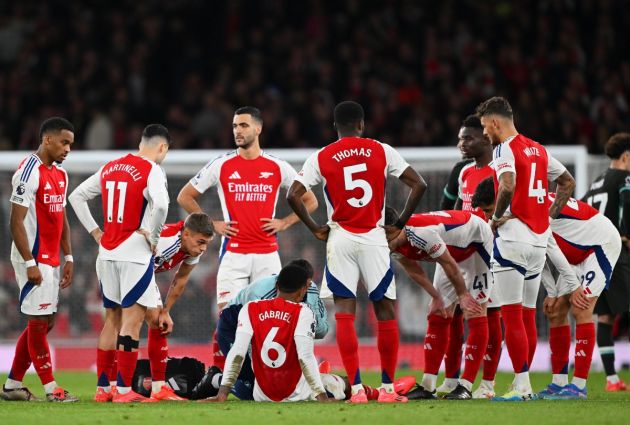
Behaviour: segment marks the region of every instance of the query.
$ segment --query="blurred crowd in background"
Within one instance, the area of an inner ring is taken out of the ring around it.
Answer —
[[[366,107],[368,135],[397,146],[436,146],[454,144],[460,121],[482,100],[497,93],[511,99],[520,131],[546,144],[584,144],[593,154],[602,152],[602,143],[614,132],[627,129],[630,89],[629,8],[624,0],[475,1],[471,0],[445,1],[388,0],[382,1],[337,0],[331,1],[251,0],[209,1],[204,0],[84,2],[22,0],[0,4],[0,149],[32,149],[37,143],[37,129],[43,117],[62,114],[76,124],[79,149],[133,149],[143,126],[152,121],[167,124],[175,139],[175,148],[227,148],[232,146],[231,117],[236,106],[251,105],[261,108],[265,122],[262,142],[265,147],[320,147],[336,137],[331,124],[333,104],[343,99],[356,99]]]

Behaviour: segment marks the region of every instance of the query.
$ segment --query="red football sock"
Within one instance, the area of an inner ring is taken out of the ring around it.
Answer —
[[[111,367],[109,370],[108,375],[108,379],[110,383],[115,382],[117,382],[118,370],[118,364],[116,356],[116,350],[110,350],[114,352],[113,357],[113,359],[111,363]]]
[[[358,341],[354,324],[355,317],[353,314],[341,313],[336,313],[335,317],[336,321],[336,339],[344,367],[351,385],[361,384],[361,380],[359,368]]]
[[[458,378],[460,374],[462,354],[462,350],[464,339],[464,320],[463,313],[459,310],[457,310],[450,325],[450,330],[448,338],[448,343],[444,359],[445,373],[445,378]]]
[[[379,390],[375,388],[365,385],[363,385],[365,391],[367,396],[368,400],[377,400],[379,395]]]
[[[489,381],[494,381],[500,358],[501,352],[501,346],[503,337],[502,334],[500,310],[498,309],[489,309],[487,313],[489,336],[483,363],[483,379]]]
[[[161,333],[161,329],[155,329],[149,328],[148,335],[148,341],[147,348],[151,371],[152,381],[165,381],[168,352],[168,346],[167,337]]]
[[[46,321],[38,320],[29,320],[28,325],[28,350],[36,371],[43,385],[47,384],[54,381],[49,347],[47,339],[48,328],[48,324]]]
[[[110,385],[110,381],[114,381],[116,378],[111,378],[111,370],[115,363],[116,351],[114,350],[107,350],[97,349],[96,365],[97,367],[97,386],[103,387],[107,387]]]
[[[134,351],[130,352],[121,350],[116,350],[116,357],[118,369],[117,384],[118,387],[131,387],[134,374],[138,357],[138,351]]]
[[[217,330],[215,330],[213,334],[212,340],[213,358],[213,365],[217,367],[224,371],[226,358],[225,353],[222,352],[219,346],[217,336]]]
[[[571,331],[569,325],[562,325],[564,326],[552,327],[550,328],[549,343],[551,355],[552,374],[568,374],[569,354],[571,342]]]
[[[382,376],[382,383],[387,384],[393,383],[397,364],[397,359],[399,344],[399,332],[397,322],[396,320],[389,320],[385,321],[378,321],[377,340],[377,346],[379,351],[381,364]]]
[[[592,356],[596,340],[595,333],[595,326],[593,322],[589,323],[576,324],[576,333],[575,337],[576,341],[575,352],[575,364],[574,377],[585,379],[587,379],[592,360]]]
[[[462,378],[471,383],[474,383],[478,372],[488,343],[489,335],[487,317],[475,317],[468,320],[468,328],[469,332],[466,343],[466,348],[464,356],[465,362],[464,372]]]
[[[28,347],[28,328],[27,326],[18,339],[16,345],[15,353],[12,366],[8,378],[17,381],[23,381],[24,376],[31,364],[31,360]]]
[[[521,304],[510,304],[501,306],[501,314],[503,318],[505,329],[505,340],[508,352],[512,361],[514,372],[517,373],[527,372],[529,370],[528,361],[528,340],[527,335],[523,321],[523,309]]]
[[[424,351],[425,367],[424,372],[430,374],[437,375],[439,370],[440,365],[444,356],[448,342],[448,333],[452,318],[444,318],[440,316],[432,314],[428,316],[428,325],[424,342]]]
[[[536,315],[536,308],[531,308],[523,307],[523,320],[528,340],[528,365],[531,366],[533,360],[537,345],[537,338]]]

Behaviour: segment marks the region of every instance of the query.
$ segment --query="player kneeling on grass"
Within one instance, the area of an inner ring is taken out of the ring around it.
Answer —
[[[538,393],[539,397],[547,399],[581,399],[587,396],[586,381],[590,367],[595,341],[595,328],[592,316],[597,297],[610,282],[612,271],[621,251],[621,241],[618,231],[608,219],[586,203],[571,198],[563,208],[557,218],[551,220],[550,225],[552,232],[547,248],[547,262],[543,271],[542,282],[548,294],[544,302],[544,311],[550,322],[550,335],[549,340],[553,375],[552,382],[546,389]],[[480,184],[473,199],[473,205],[479,206],[490,216],[494,210],[494,192],[491,179]],[[571,333],[567,316],[569,310],[576,321],[575,371],[572,383],[568,384],[568,368]],[[553,277],[550,264],[558,271],[558,278]],[[530,348],[529,359],[534,358]],[[550,200],[553,201],[554,194],[549,194]]]
[[[396,253],[395,257],[412,279],[428,291],[433,298],[430,308],[424,348],[425,358],[425,367],[422,383],[406,395],[410,399],[435,399],[437,375],[448,344],[449,330],[456,305],[460,304],[468,323],[469,333],[466,344],[464,373],[457,386],[444,397],[448,399],[472,399],[471,391],[488,342],[488,321],[486,315],[486,306],[492,292],[493,280],[490,271],[490,250],[492,246],[492,234],[489,226],[479,217],[469,212],[459,211],[439,211],[412,215],[401,234],[389,246]],[[443,273],[437,273],[432,285],[418,261],[435,261]],[[386,223],[395,222],[398,218],[395,210],[386,208]]]
[[[304,401],[308,400],[329,401],[318,368],[313,345],[316,326],[315,318],[310,308],[302,302],[308,290],[309,276],[304,268],[294,265],[288,265],[280,271],[277,281],[277,298],[266,300],[252,301],[243,306],[239,314],[235,341],[227,356],[222,382],[217,395],[205,400],[222,402],[226,400],[238,377],[250,345],[253,371],[255,375],[253,397],[255,401]]]

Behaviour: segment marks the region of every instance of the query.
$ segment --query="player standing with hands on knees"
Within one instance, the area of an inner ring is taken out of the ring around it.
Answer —
[[[106,316],[105,323],[98,342],[97,357],[98,386],[106,392],[112,392],[112,401],[121,403],[142,401],[147,399],[131,390],[131,386],[138,356],[139,336],[147,308],[155,308],[161,303],[159,290],[155,282],[153,258],[168,211],[169,200],[165,173],[159,165],[164,160],[169,148],[170,136],[167,129],[159,124],[151,124],[144,128],[138,153],[126,155],[107,163],[75,189],[69,198],[79,220],[99,245],[99,253],[96,262],[97,275],[101,286]],[[92,216],[87,201],[101,195],[104,224],[102,231]],[[117,388],[111,391],[107,375],[98,365],[109,365],[114,356],[118,365]],[[148,239],[140,229],[147,229],[149,233]]]
[[[514,125],[512,108],[506,99],[494,96],[478,106],[477,113],[484,128],[484,135],[489,138],[495,148],[492,166],[495,173],[495,185],[497,197],[494,213],[491,219],[491,227],[495,235],[492,263],[495,285],[501,304],[501,311],[505,328],[505,340],[515,373],[512,389],[503,396],[492,399],[499,401],[521,401],[534,399],[529,376],[529,355],[536,343],[535,304],[540,284],[540,274],[544,266],[547,243],[549,236],[549,217],[555,218],[566,204],[575,186],[575,180],[562,164],[550,155],[542,145],[518,133]],[[557,194],[551,207],[547,195],[549,179],[557,182]]]
[[[294,213],[279,219],[275,217],[276,204],[280,188],[288,188],[296,176],[295,170],[285,161],[268,154],[261,149],[259,139],[263,126],[262,114],[257,108],[246,106],[237,109],[234,114],[232,128],[237,149],[210,161],[180,192],[177,199],[179,205],[189,213],[202,212],[197,199],[211,187],[216,185],[223,214],[223,220],[213,220],[214,231],[222,236],[219,267],[217,277],[217,303],[220,310],[242,289],[256,280],[280,272],[281,266],[278,250],[277,233],[285,230],[300,220]],[[222,369],[225,358],[219,349],[215,333],[213,339],[215,365]],[[310,212],[317,208],[317,201],[314,195],[310,192],[304,194],[303,200]]]
[[[395,393],[393,385],[398,353],[399,335],[394,308],[396,295],[394,277],[389,254],[388,240],[397,237],[416,207],[426,188],[424,181],[391,146],[372,139],[362,138],[365,125],[363,108],[357,102],[343,101],[334,108],[334,119],[339,139],[309,157],[289,190],[287,197],[290,206],[317,238],[327,242],[327,260],[321,292],[322,298],[333,295],[336,309],[337,343],[352,390],[351,403],[367,403],[367,397],[363,388],[359,369],[358,342],[354,325],[356,306],[356,293],[358,281],[362,279],[373,303],[378,323],[377,343],[381,359],[382,383],[378,401],[383,402],[407,402],[406,398]],[[388,174],[399,178],[411,191],[399,220],[392,226],[384,226],[385,188]],[[328,224],[320,225],[314,221],[301,199],[307,190],[322,182],[328,211]]]
[[[39,400],[22,383],[23,377],[32,363],[44,387],[47,400],[53,402],[77,402],[77,398],[58,386],[54,378],[47,335],[54,325],[59,295],[59,288],[67,288],[71,283],[73,275],[73,261],[71,247],[70,230],[65,210],[68,181],[67,173],[59,166],[66,158],[74,141],[74,126],[64,118],[54,117],[43,121],[39,131],[40,145],[37,151],[24,159],[13,176],[12,185],[10,228],[12,236],[11,259],[20,292],[19,301],[20,311],[28,317],[28,325],[18,339],[12,367],[0,394],[0,398],[11,401],[35,401]],[[65,262],[60,280],[60,246],[65,255]]]

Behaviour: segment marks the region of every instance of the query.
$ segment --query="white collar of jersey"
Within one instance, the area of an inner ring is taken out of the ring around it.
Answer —
[[[503,143],[508,143],[512,141],[518,134],[517,135],[511,136],[507,138],[507,139],[502,142]]]

